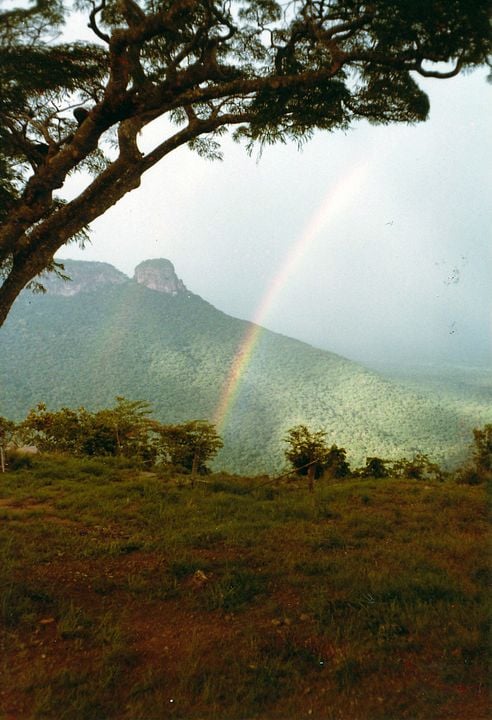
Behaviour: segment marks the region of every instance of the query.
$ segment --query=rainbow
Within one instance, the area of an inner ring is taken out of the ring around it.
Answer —
[[[334,187],[330,187],[316,211],[310,219],[300,236],[292,244],[279,270],[261,301],[240,343],[233,360],[213,415],[213,421],[217,428],[218,432],[222,432],[237,398],[245,373],[263,330],[263,324],[274,303],[293,275],[297,266],[331,218],[343,208],[358,189],[367,174],[368,162],[357,165],[344,175]]]

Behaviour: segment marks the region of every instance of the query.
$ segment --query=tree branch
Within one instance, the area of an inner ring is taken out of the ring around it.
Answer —
[[[427,77],[441,79],[448,79],[457,76],[460,72],[462,68],[462,62],[461,58],[457,60],[455,68],[453,70],[446,72],[435,71],[425,70],[422,66],[422,60],[419,60],[412,69],[413,69],[419,74],[424,77]]]
[[[109,44],[110,38],[107,34],[100,30],[97,24],[96,17],[98,13],[105,9],[106,5],[106,0],[101,0],[101,3],[96,7],[95,2],[91,1],[92,9],[89,16],[89,21],[88,26],[96,35],[98,37],[106,43]]]
[[[200,135],[214,131],[220,126],[236,124],[250,121],[253,117],[247,113],[227,114],[205,120],[194,120],[185,128],[155,147],[152,151],[137,160],[121,157],[102,173],[76,198],[59,209],[39,224],[22,242],[22,250],[14,254],[12,270],[0,289],[0,325],[4,321],[13,302],[24,286],[41,272],[52,259],[56,251],[65,244],[67,240],[114,205],[125,195],[138,186],[142,175],[172,151]]]

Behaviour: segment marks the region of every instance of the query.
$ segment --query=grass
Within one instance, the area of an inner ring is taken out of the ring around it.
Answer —
[[[0,487],[0,541],[3,562],[0,567],[0,717],[22,719],[111,720],[296,720],[303,717],[324,720],[485,720],[489,715],[488,691],[489,609],[488,513],[484,486],[463,486],[452,482],[403,482],[390,479],[320,483],[312,495],[301,484],[267,485],[258,480],[222,475],[211,476],[192,489],[183,478],[141,472],[108,460],[80,461],[53,456],[32,458],[31,465],[3,475]]]

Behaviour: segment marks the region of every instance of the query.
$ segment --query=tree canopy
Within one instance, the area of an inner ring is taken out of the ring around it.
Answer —
[[[314,480],[325,474],[333,478],[345,477],[350,474],[350,467],[346,460],[346,450],[335,445],[329,447],[326,443],[326,432],[322,430],[312,431],[307,426],[300,424],[288,430],[284,441],[289,445],[285,451],[285,456],[295,470],[296,474],[307,477],[310,491],[314,489]]]
[[[148,402],[139,400],[134,401],[118,396],[114,407],[103,409],[93,413],[82,407],[75,410],[65,407],[51,412],[44,403],[39,403],[36,407],[31,409],[19,428],[23,440],[34,445],[41,451],[63,452],[75,455],[108,455],[128,457],[151,463],[156,460],[157,450],[151,439],[157,422],[148,418],[152,410]]]
[[[191,473],[193,477],[198,473],[204,473],[208,471],[206,463],[215,456],[217,452],[223,445],[222,439],[217,433],[214,425],[205,420],[193,420],[181,424],[173,425],[162,425],[156,426],[156,431],[160,436],[159,448],[170,464]]]
[[[19,440],[34,445],[39,451],[58,452],[79,456],[119,456],[129,458],[136,462],[151,465],[164,463],[193,475],[208,472],[207,464],[224,445],[213,424],[203,420],[192,420],[176,425],[162,424],[148,416],[152,413],[152,406],[144,400],[131,400],[118,395],[114,407],[91,412],[82,406],[76,410],[65,407],[51,412],[43,402],[30,410],[26,418],[18,425],[0,416],[0,448],[17,433]]]
[[[140,183],[141,175],[184,143],[206,157],[220,157],[219,137],[229,127],[234,127],[234,137],[248,144],[307,139],[315,129],[336,130],[363,118],[375,123],[414,122],[426,119],[429,99],[417,83],[418,76],[448,79],[463,70],[486,63],[490,42],[487,0],[376,0],[308,0],[293,2],[256,0],[77,0],[75,6],[84,14],[95,41],[67,40],[60,31],[74,4],[60,0],[31,0],[30,4],[0,12],[0,275],[0,325],[21,289],[45,270],[56,270],[53,254],[70,240],[85,240],[88,225]],[[142,153],[137,141],[142,129],[158,118],[166,118],[160,139],[152,149]],[[66,178],[82,169],[92,173],[83,190],[70,200],[63,195]]]

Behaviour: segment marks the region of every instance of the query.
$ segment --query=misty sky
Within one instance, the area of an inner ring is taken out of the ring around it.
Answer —
[[[92,243],[83,252],[74,246],[62,250],[57,257],[107,261],[130,276],[138,262],[151,257],[169,258],[188,288],[230,315],[260,322],[268,328],[360,361],[491,363],[491,204],[489,200],[492,160],[490,88],[482,71],[447,81],[418,79],[431,96],[431,118],[421,125],[377,127],[362,123],[348,132],[320,133],[299,153],[295,145],[268,147],[260,160],[229,140],[224,141],[224,162],[209,162],[182,148],[144,176],[142,185],[92,225]],[[159,136],[159,124],[141,139],[141,148],[150,148]],[[297,249],[297,261],[292,260],[292,249]],[[72,191],[82,182],[74,179]]]

